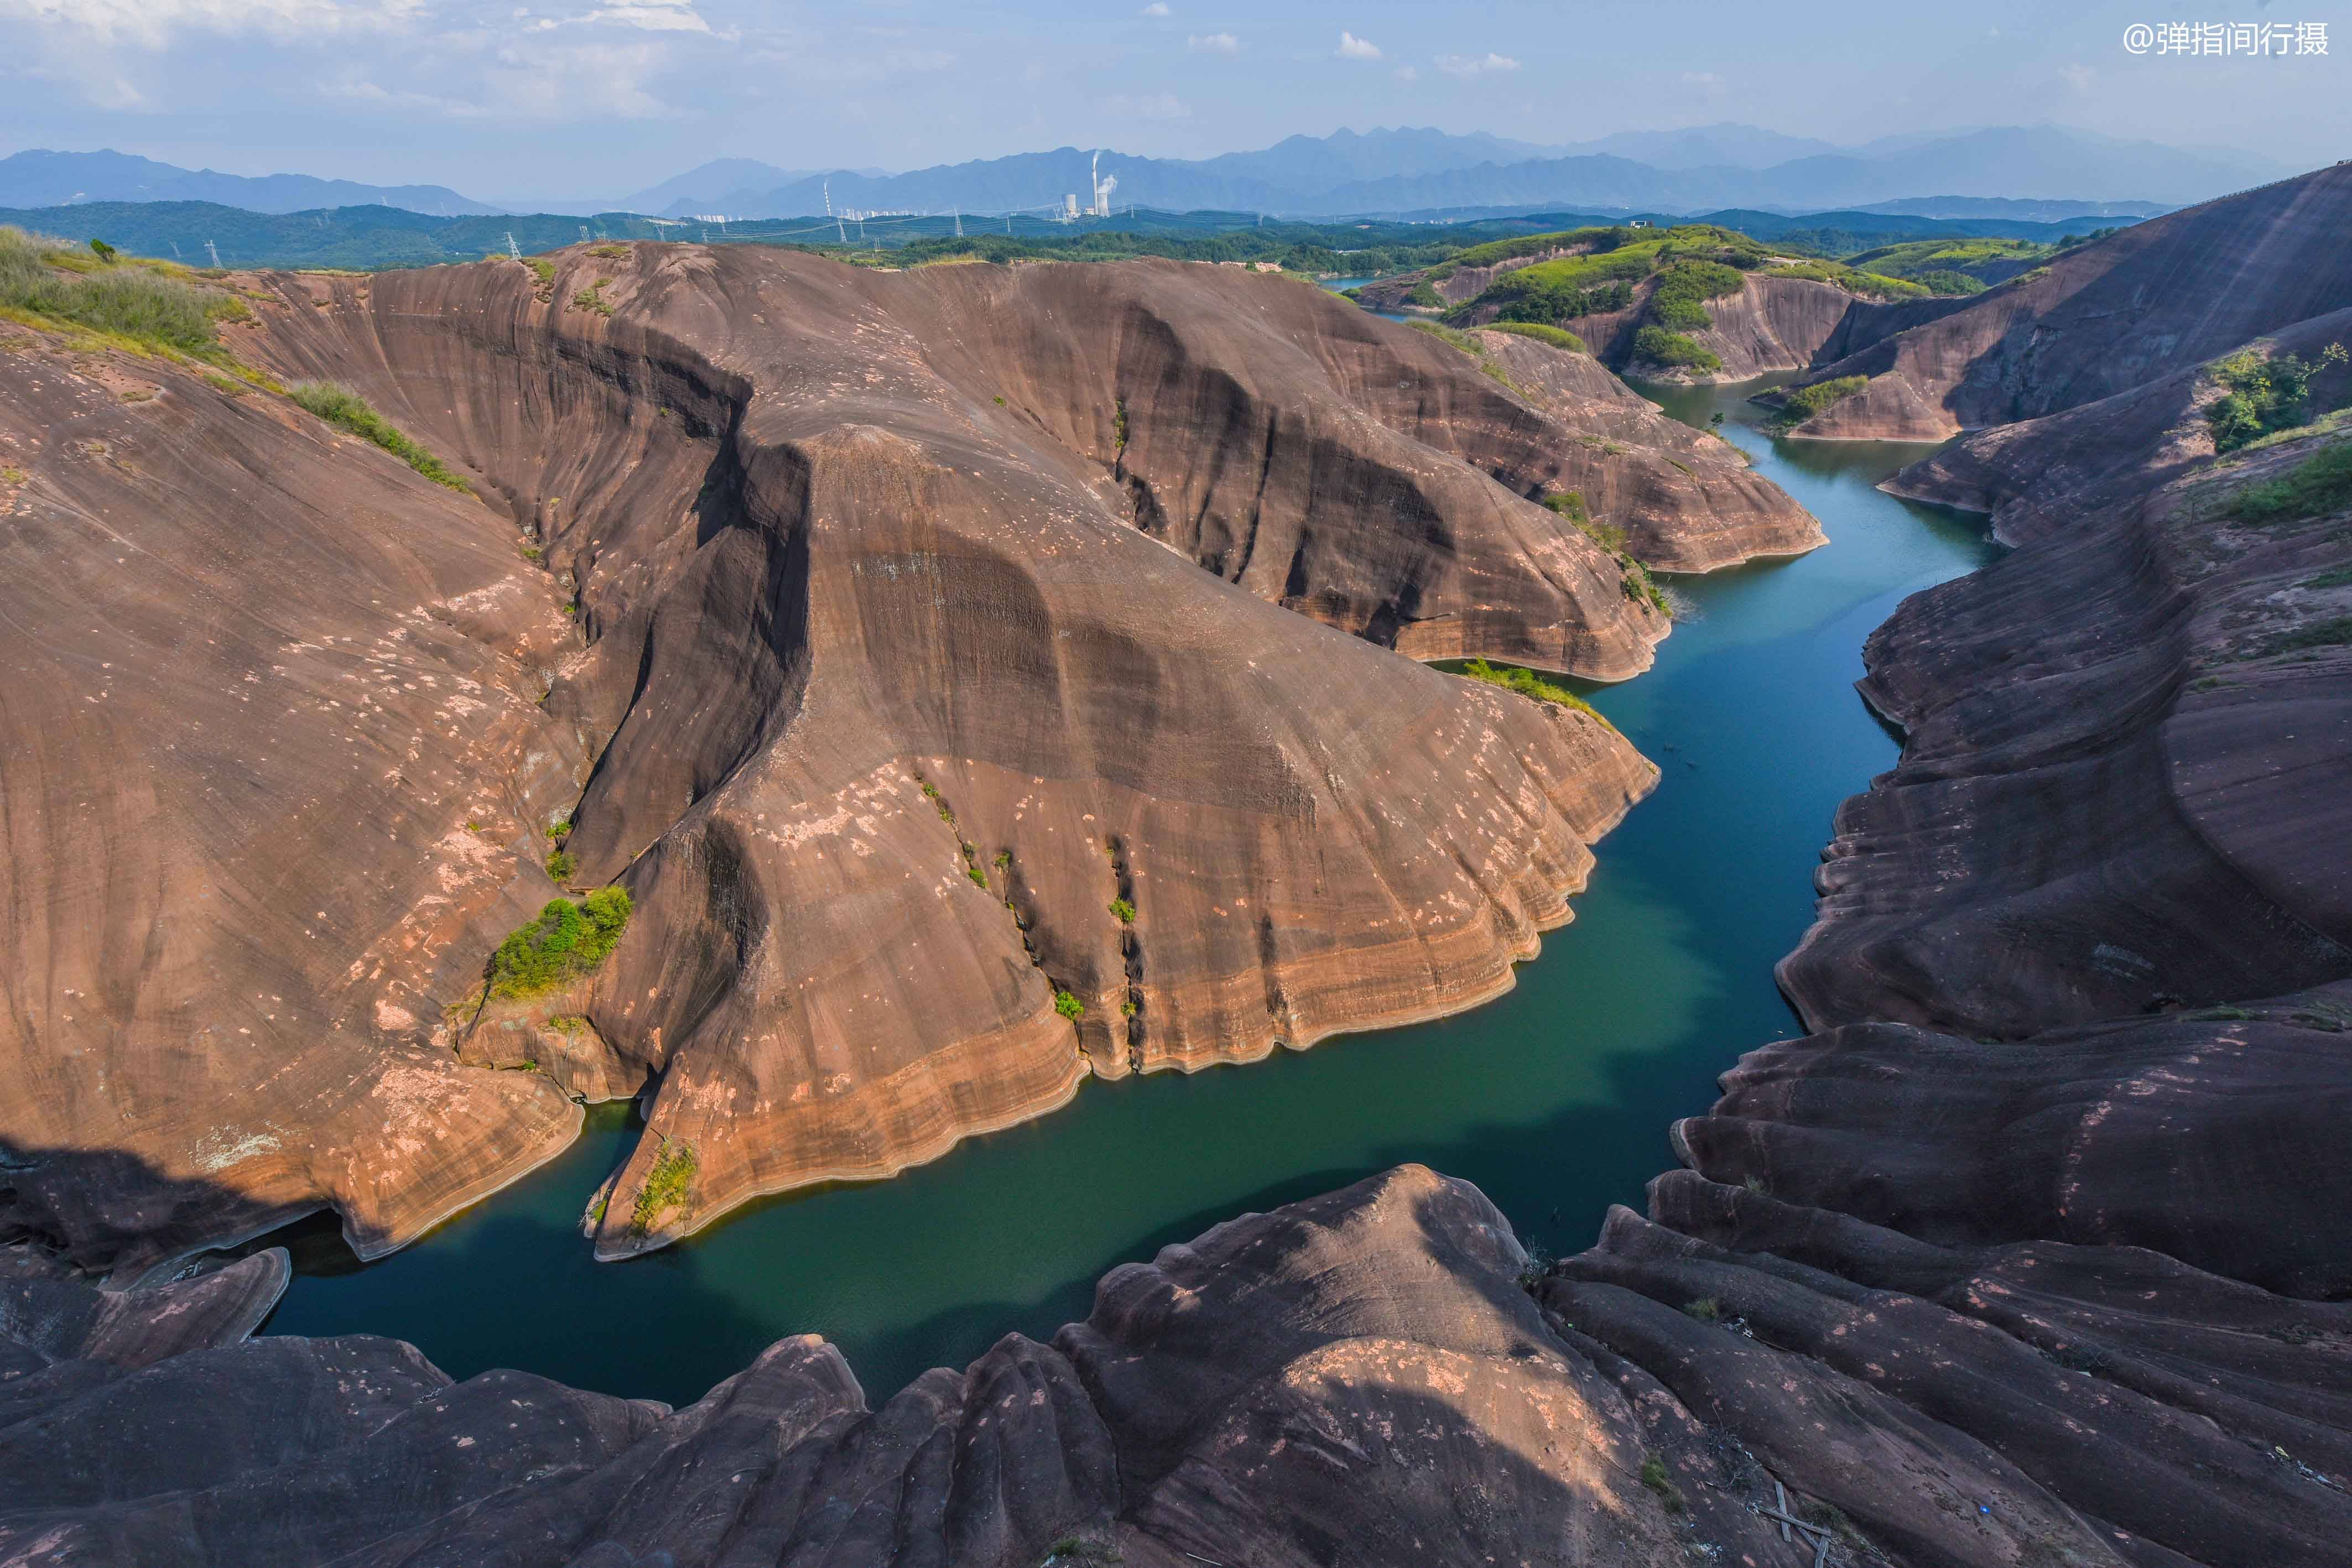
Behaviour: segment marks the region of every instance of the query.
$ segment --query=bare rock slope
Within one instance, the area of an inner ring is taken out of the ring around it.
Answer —
[[[573,1099],[653,1092],[654,1134],[598,1208],[605,1256],[656,1245],[759,1191],[894,1168],[1067,1099],[1084,1074],[1201,1065],[1471,1005],[1499,991],[1584,881],[1589,848],[1655,775],[1606,725],[1399,659],[1475,653],[1601,677],[1635,673],[1665,627],[1608,555],[1531,498],[1617,464],[1662,540],[1686,517],[1708,554],[1786,548],[1811,521],[1745,472],[1593,447],[1456,352],[1286,279],[1171,265],[867,271],[756,249],[643,246],[362,278],[252,277],[233,347],[285,377],[341,381],[468,476],[479,498],[439,487],[263,391],[17,332],[0,361],[0,441],[9,465],[0,632],[26,681],[5,698],[8,952],[0,1229],[116,1269],[331,1206],[362,1254],[380,1253],[560,1149],[580,1123]],[[493,946],[550,897],[544,829],[569,815],[575,887],[623,878],[638,907],[622,946],[593,980],[532,1004],[462,1005]],[[664,1149],[691,1155],[692,1180],[642,1197]]]
[[[1869,640],[1864,697],[1907,732],[1902,764],[1843,807],[1819,879],[1824,895],[1814,928],[1780,968],[1783,987],[1812,1024],[1895,1019],[1975,1035],[2014,1037],[2054,1025],[2276,993],[2352,976],[2352,583],[2344,489],[2310,479],[2343,464],[2348,431],[2335,416],[2217,459],[2206,410],[2224,390],[2202,363],[2091,402],[1974,434],[1899,475],[1889,489],[1988,511],[2016,550],[1978,573],[1913,598]],[[2310,413],[2352,402],[2352,373],[2321,350],[2352,337],[2352,308],[2298,321],[2244,348],[2255,359],[2297,353],[2313,364]]]
[[[2123,228],[1925,322],[1851,348],[1835,362],[1818,365],[1817,379],[1868,376],[1869,385],[1807,423],[1807,434],[1832,437],[1940,441],[1958,432],[2041,418],[2157,382],[2245,343],[2352,305],[2352,263],[2342,240],[2352,225],[2352,162]]]
[[[1769,270],[1748,273],[1738,292],[1705,301],[1710,325],[1683,334],[1718,361],[1717,367],[1703,371],[1643,362],[1636,350],[1637,334],[1648,323],[1654,283],[1645,281],[1624,308],[1570,319],[1561,325],[1578,333],[1608,365],[1631,374],[1698,383],[1735,383],[1781,371],[1807,371],[1843,359],[1894,333],[1952,309],[1958,301],[1937,299],[1888,303],[1864,298],[1829,282],[1806,277],[1774,276]]]
[[[547,893],[529,845],[575,790],[581,747],[536,706],[570,634],[549,584],[478,502],[438,487],[276,399],[153,362],[57,352],[44,335],[9,329],[0,383],[0,656],[16,674],[0,693],[0,959],[9,1007],[0,1028],[0,1234],[39,1236],[92,1263],[136,1263],[190,1241],[248,1235],[323,1204],[339,1207],[362,1254],[382,1252],[563,1148],[581,1114],[546,1078],[468,1071],[432,1040],[446,972],[472,964]]]

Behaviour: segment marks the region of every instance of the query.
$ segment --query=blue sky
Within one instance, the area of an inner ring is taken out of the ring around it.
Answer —
[[[709,0],[0,0],[0,153],[29,146],[118,149],[245,174],[288,171],[375,181],[442,183],[485,199],[617,195],[718,156],[751,156],[787,167],[916,166],[1068,144],[1188,158],[1264,145],[1290,133],[1412,123],[1548,142],[1733,120],[1847,143],[1896,132],[2046,121],[2187,146],[2235,146],[2305,165],[2352,155],[2352,5],[2210,0],[2177,13],[2137,3],[1808,4],[1806,0],[1592,0],[1580,4],[1234,4],[1230,0],[803,5]],[[2136,58],[2121,44],[2127,24],[2177,19],[2326,24],[2329,56],[2283,59]]]

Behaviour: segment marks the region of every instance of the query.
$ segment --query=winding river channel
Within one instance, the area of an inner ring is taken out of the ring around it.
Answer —
[[[887,1182],[807,1191],[751,1205],[680,1246],[628,1264],[595,1265],[575,1228],[583,1204],[633,1137],[629,1106],[592,1108],[584,1136],[562,1156],[391,1258],[359,1266],[323,1218],[290,1232],[298,1272],[268,1332],[319,1335],[364,1332],[409,1339],[454,1377],[514,1366],[600,1391],[686,1404],[783,1335],[813,1332],[840,1345],[877,1404],[928,1366],[961,1366],[1009,1330],[1041,1337],[1087,1311],[1097,1276],[1225,1218],[1333,1188],[1402,1161],[1418,1161],[1480,1184],[1532,1246],[1558,1253],[1589,1246],[1608,1204],[1641,1204],[1644,1181],[1669,1166],[1667,1124],[1712,1102],[1715,1078],[1743,1051],[1796,1027],[1770,973],[1810,921],[1812,871],[1837,803],[1895,760],[1896,743],[1852,691],[1864,636],[1908,593],[1975,568],[1991,551],[1976,524],[1885,497],[1873,484],[1927,448],[1775,440],[1757,430],[1745,388],[1644,390],[1690,423],[1724,413],[1726,434],[1821,519],[1832,543],[1806,558],[1672,581],[1696,612],[1661,646],[1654,671],[1592,699],[1664,771],[1661,786],[1601,844],[1591,886],[1505,998],[1450,1020],[1334,1041],[1255,1065],[1087,1084],[1073,1105],[1041,1121],[964,1143],[946,1157]]]

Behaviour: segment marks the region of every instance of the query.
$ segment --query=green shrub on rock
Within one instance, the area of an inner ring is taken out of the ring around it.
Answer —
[[[691,1145],[680,1140],[665,1140],[635,1198],[629,1228],[633,1235],[646,1236],[664,1211],[685,1205],[698,1162]]]
[[[1787,394],[1780,410],[1769,423],[1777,434],[1793,430],[1832,405],[1864,390],[1868,383],[1868,378],[1858,374],[1813,383],[1795,390]]]
[[[1466,677],[1557,706],[1572,708],[1591,715],[1595,713],[1591,706],[1570,690],[1528,669],[1493,665],[1481,657],[1467,661],[1461,672]]]
[[[324,382],[301,382],[289,389],[289,394],[298,404],[323,421],[366,440],[402,460],[427,480],[452,489],[471,493],[467,481],[431,453],[388,422],[360,395],[348,387]]]
[[[1713,319],[1704,307],[1706,300],[1741,292],[1745,285],[1745,275],[1736,268],[1711,262],[1687,260],[1667,267],[1654,287],[1647,310],[1651,321],[1674,331],[1706,330],[1713,326]]]
[[[1685,368],[1702,373],[1711,373],[1723,368],[1719,356],[1685,335],[1654,325],[1642,328],[1635,335],[1633,349],[1635,360],[1672,368]]]
[[[551,899],[535,920],[509,935],[493,954],[487,980],[490,998],[520,1000],[545,993],[593,971],[610,952],[625,930],[633,909],[627,890],[616,886],[600,889],[577,903],[563,898]]]

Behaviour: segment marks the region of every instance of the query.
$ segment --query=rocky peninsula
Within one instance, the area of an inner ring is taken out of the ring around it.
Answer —
[[[1467,1007],[1497,992],[1583,884],[1595,841],[1656,776],[1618,734],[1571,702],[1534,702],[1414,662],[1475,654],[1606,679],[1636,673],[1668,627],[1638,566],[1538,500],[1563,496],[1663,555],[1683,536],[1707,563],[1819,543],[1812,520],[1732,455],[1570,369],[1513,361],[1537,390],[1515,390],[1467,355],[1286,277],[1170,263],[868,270],[757,247],[616,246],[374,277],[240,277],[225,338],[255,382],[19,332],[0,390],[14,480],[6,624],[23,665],[57,671],[9,713],[17,941],[5,1226],[92,1269],[128,1270],[331,1207],[361,1257],[379,1255],[563,1147],[586,1100],[645,1095],[651,1130],[589,1219],[602,1256],[656,1248],[760,1192],[889,1171],[1066,1101],[1083,1077],[1204,1065]],[[609,960],[550,992],[483,995],[485,960],[560,892],[619,883],[635,914]],[[442,484],[267,389],[331,384],[440,465]],[[1605,435],[1563,421],[1601,408]]]

